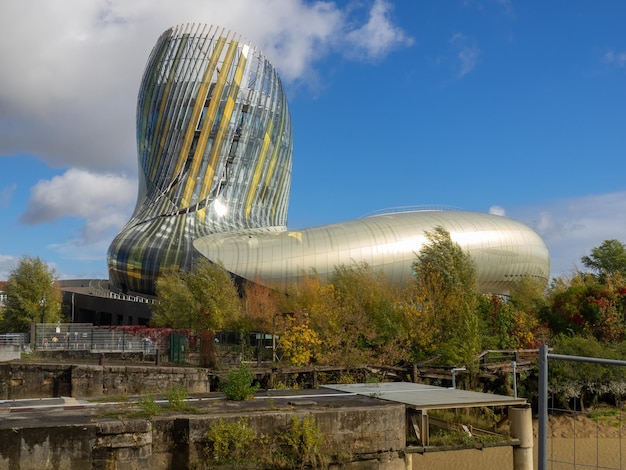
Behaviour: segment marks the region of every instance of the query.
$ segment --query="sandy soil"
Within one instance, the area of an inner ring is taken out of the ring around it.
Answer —
[[[611,411],[599,412],[599,416],[594,418],[584,415],[573,416],[564,414],[560,415],[550,415],[548,425],[548,437],[555,438],[619,438],[626,439],[626,415],[620,416],[619,414],[613,415]],[[536,438],[538,428],[537,421],[534,421],[534,432]]]

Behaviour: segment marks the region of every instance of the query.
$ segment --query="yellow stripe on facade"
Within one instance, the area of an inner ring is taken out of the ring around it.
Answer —
[[[186,182],[181,204],[181,208],[188,207],[191,202],[196,180],[202,161],[202,157],[205,152],[207,143],[210,136],[211,126],[215,119],[219,106],[228,75],[238,44],[235,40],[230,42],[229,46],[216,82],[212,98],[206,113],[196,149],[194,155],[192,166]]]
[[[203,179],[201,188],[198,199],[202,200],[208,197],[210,192],[215,171],[217,164],[228,128],[236,103],[236,99],[244,72],[247,59],[248,46],[244,45],[234,74],[233,79],[218,130],[213,143],[208,166]],[[203,224],[206,211],[203,211],[196,216],[199,222]],[[228,68],[230,68],[231,62]]]
[[[270,120],[264,137],[262,146],[253,177],[252,181],[249,188],[245,209],[245,215],[246,219],[249,219],[255,194],[258,189],[258,185],[261,177],[271,140],[270,136],[271,136],[273,128],[273,121]]]
[[[183,145],[179,154],[175,173],[177,174],[182,168],[187,159],[199,118],[207,98],[210,87],[212,77],[214,73],[225,43],[226,38],[220,37],[217,41],[206,69],[203,75],[200,86],[196,95],[196,99],[190,120],[187,124]]]
[[[225,37],[220,37],[217,42],[213,51],[207,67],[204,72],[200,87],[196,96],[196,100],[192,111],[192,115],[188,123],[182,147],[180,151],[175,170],[174,175],[178,175],[182,170],[187,160],[199,119],[210,89],[211,81],[224,46],[226,39]],[[179,208],[188,207],[189,203],[184,196]],[[200,138],[202,138],[202,134],[205,130],[208,117],[205,116]],[[200,162],[196,162],[197,151],[194,155],[193,166],[199,166]],[[212,99],[211,106],[215,100]],[[190,184],[188,179],[187,184]]]
[[[206,217],[206,207],[202,207],[204,208],[198,210],[196,213],[196,219],[201,223],[203,223]]]
[[[170,68],[164,91],[161,100],[154,132],[155,135],[167,135],[161,128],[165,115],[165,109],[169,101],[169,96],[173,83],[175,82],[174,77],[180,61],[182,53],[186,46],[189,37],[188,33],[182,36],[174,57],[173,63]],[[148,158],[154,162],[151,178],[154,179],[156,169],[159,167],[162,148],[160,144],[157,148],[156,145],[152,150],[152,158]]]
[[[269,191],[270,185],[273,178],[274,173],[276,165],[280,155],[281,143],[281,135],[283,131],[285,123],[284,117],[284,107],[282,115],[281,113],[281,118],[279,127],[277,131],[277,137],[275,140],[276,144],[273,150],[272,155],[265,178],[261,199],[265,200],[266,196],[266,192]]]
[[[282,172],[278,180],[274,194],[274,198],[271,209],[271,216],[272,220],[275,220],[276,212],[278,208],[278,205],[282,203],[282,199],[279,195],[283,194],[283,189],[286,179],[289,165],[288,164],[289,156],[285,156],[287,161],[283,162]],[[277,145],[275,152],[277,163],[280,158],[280,153],[282,138],[282,133],[289,118],[286,106],[284,106],[281,115],[281,120],[280,131],[276,139]]]

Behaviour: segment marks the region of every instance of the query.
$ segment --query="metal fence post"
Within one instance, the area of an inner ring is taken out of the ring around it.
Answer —
[[[538,410],[539,414],[538,419],[538,470],[547,470],[547,432],[548,416],[547,412],[548,398],[548,346],[542,343],[539,347],[538,365],[539,371]]]

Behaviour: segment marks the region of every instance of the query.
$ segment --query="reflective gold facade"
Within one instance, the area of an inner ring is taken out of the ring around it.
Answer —
[[[313,272],[322,279],[329,278],[336,266],[365,261],[377,272],[382,272],[389,281],[397,285],[407,284],[413,277],[412,266],[417,254],[427,240],[424,232],[440,226],[448,231],[453,241],[471,256],[475,263],[478,288],[481,292],[509,294],[511,285],[523,276],[547,281],[549,276],[549,260],[548,251],[542,239],[532,230],[521,223],[508,218],[487,214],[459,211],[435,210],[412,210],[400,212],[391,212],[335,224],[294,231],[268,233],[248,230],[214,234],[199,238],[193,243],[199,252],[210,260],[220,260],[226,269],[244,279],[250,279],[276,289],[284,290]]]

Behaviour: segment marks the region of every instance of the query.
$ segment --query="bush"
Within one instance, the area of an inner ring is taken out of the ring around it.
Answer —
[[[254,375],[251,369],[246,364],[241,364],[239,368],[229,371],[223,388],[221,389],[229,400],[243,401],[252,399],[255,393],[259,388],[258,384],[253,385]]]
[[[325,463],[320,452],[321,446],[323,442],[323,436],[319,426],[313,415],[307,415],[303,419],[293,416],[290,428],[282,436],[281,442],[282,456],[287,462],[291,468],[299,467],[303,468],[307,465],[314,467],[323,467]]]
[[[154,397],[150,396],[145,396],[140,399],[138,403],[141,409],[141,415],[145,417],[150,417],[155,416],[159,414],[160,410],[158,406],[155,401]]]
[[[170,388],[166,396],[171,407],[176,410],[185,410],[188,406],[186,402],[188,397],[188,393],[186,389],[179,385],[177,385]]]
[[[206,437],[208,442],[205,451],[206,455],[217,464],[228,464],[233,465],[240,464],[252,461],[248,451],[255,441],[255,436],[254,431],[248,426],[248,422],[246,418],[241,418],[234,422],[226,422],[221,419],[216,423],[212,424],[207,432]]]

